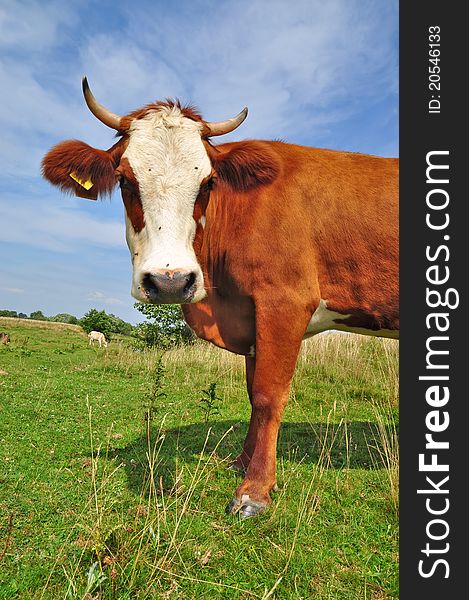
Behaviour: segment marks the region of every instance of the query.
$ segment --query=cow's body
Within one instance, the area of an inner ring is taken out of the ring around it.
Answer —
[[[0,332],[0,343],[1,343],[4,345],[8,345],[10,342],[10,335],[4,332]]]
[[[107,347],[107,342],[105,336],[102,332],[95,331],[91,331],[88,335],[89,341],[89,345],[90,345],[95,341],[99,342],[99,347],[103,347],[101,346]]]
[[[155,104],[122,118],[109,112],[95,101],[84,81],[85,98],[93,114],[123,135],[108,152],[93,149],[78,141],[63,142],[50,151],[43,161],[44,175],[54,184],[89,198],[112,190],[118,178],[126,210],[127,239],[133,262],[132,294],[140,301],[182,303],[186,320],[199,336],[225,349],[246,356],[246,378],[252,413],[245,444],[233,466],[246,474],[227,510],[246,516],[256,514],[270,503],[270,492],[276,485],[276,440],[302,339],[332,328],[397,338],[398,330],[398,160],[304,147],[278,142],[245,141],[213,146],[209,138],[232,130],[244,120],[247,110],[223,123],[208,123],[192,110],[170,103]],[[91,183],[96,189],[84,192],[82,188]]]
[[[273,323],[291,333],[297,320],[302,338],[332,329],[398,338],[399,320],[398,295],[398,233],[397,228],[398,160],[309,148],[274,142],[262,142],[266,152],[271,152],[279,162],[281,171],[289,174],[268,186],[260,186],[249,193],[236,193],[224,186],[213,189],[208,206],[200,245],[196,236],[197,257],[204,273],[207,297],[199,303],[182,305],[187,321],[199,336],[233,352],[246,355],[253,354],[259,332],[256,326],[256,312],[260,306],[272,314]]]

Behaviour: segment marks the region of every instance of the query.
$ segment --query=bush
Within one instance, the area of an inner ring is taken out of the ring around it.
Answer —
[[[151,348],[156,347],[164,349],[169,348],[182,343],[190,343],[194,341],[195,335],[184,320],[181,309],[179,305],[155,305],[151,304],[135,303],[133,307],[146,316],[147,320],[135,327],[133,335],[138,346]]]

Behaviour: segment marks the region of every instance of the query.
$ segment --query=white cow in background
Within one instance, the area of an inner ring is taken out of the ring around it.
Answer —
[[[89,341],[89,345],[91,345],[93,341],[98,341],[100,348],[103,344],[106,349],[107,347],[107,342],[103,333],[96,331],[91,331],[88,335]]]

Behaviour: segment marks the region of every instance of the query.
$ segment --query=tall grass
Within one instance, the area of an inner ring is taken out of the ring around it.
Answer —
[[[232,585],[195,576],[192,568],[185,564],[183,548],[188,539],[194,535],[191,525],[192,505],[195,496],[203,495],[223,463],[216,454],[220,445],[233,428],[229,429],[217,440],[210,445],[211,429],[207,429],[204,444],[195,466],[175,464],[171,488],[165,488],[159,470],[161,466],[161,453],[165,440],[165,415],[154,431],[151,427],[151,419],[146,420],[146,462],[139,503],[133,521],[130,539],[120,539],[116,534],[130,528],[118,520],[114,526],[105,525],[105,512],[111,510],[109,482],[120,466],[110,474],[103,469],[101,482],[97,482],[100,451],[91,450],[93,457],[92,483],[93,507],[94,522],[90,527],[89,545],[98,560],[101,576],[94,578],[95,590],[119,579],[121,587],[131,590],[138,588],[141,571],[145,569],[148,588],[157,589],[171,581],[175,591],[178,581],[210,584],[225,597],[249,597],[266,599],[272,597],[288,571],[298,549],[302,530],[306,527],[314,527],[315,518],[320,510],[325,476],[335,466],[334,449],[339,445],[344,447],[343,467],[336,476],[336,486],[339,493],[339,478],[345,473],[345,485],[349,485],[350,454],[353,450],[352,437],[348,429],[347,412],[337,399],[321,420],[319,431],[314,420],[309,421],[312,433],[317,439],[319,453],[308,480],[302,484],[297,503],[294,524],[283,550],[285,561],[273,586],[257,593]],[[387,487],[389,503],[398,514],[398,439],[394,415],[397,404],[397,366],[396,343],[385,340],[366,340],[360,337],[329,334],[312,339],[304,344],[298,362],[298,378],[313,369],[316,375],[329,378],[333,381],[350,378],[384,388],[384,400],[371,400],[371,409],[377,424],[367,441],[371,461]],[[162,385],[160,365],[164,364],[165,385],[170,385],[171,379],[182,367],[186,368],[184,383],[191,385],[191,373],[187,366],[204,369],[207,380],[220,383],[226,396],[235,388],[244,387],[244,360],[240,357],[213,348],[201,342],[191,346],[175,348],[161,355],[153,351],[137,353],[121,344],[115,347],[112,362],[127,370],[137,368],[159,373],[158,385]],[[288,508],[288,482],[301,467],[301,460],[296,464],[279,461],[283,485],[276,495],[267,519],[272,526],[281,521]],[[197,552],[194,559],[202,566],[210,561],[211,550]],[[157,398],[160,391],[153,389],[151,393]],[[363,360],[364,343],[367,349]],[[292,401],[296,401],[293,390]]]

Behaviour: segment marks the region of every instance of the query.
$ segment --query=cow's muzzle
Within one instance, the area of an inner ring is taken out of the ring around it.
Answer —
[[[176,270],[163,270],[165,269],[147,273],[143,276],[142,283],[142,290],[148,299],[149,302],[157,304],[179,304],[191,302],[196,291],[197,283],[197,277],[196,273],[192,271]]]

